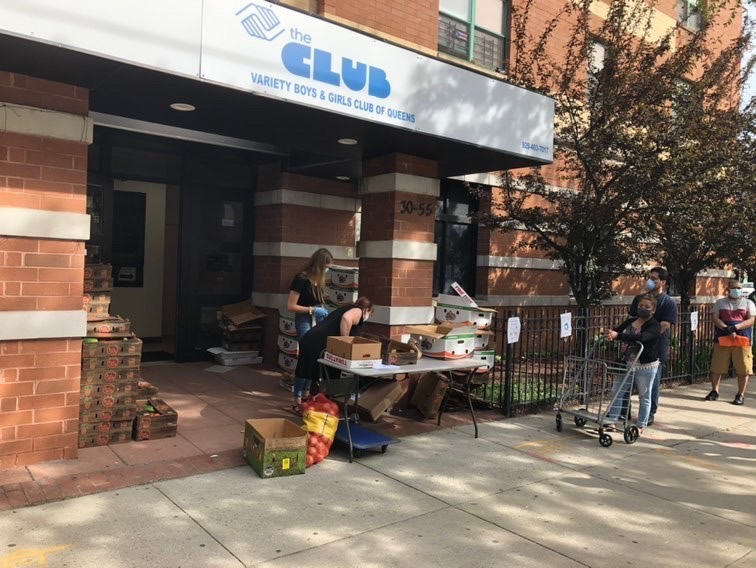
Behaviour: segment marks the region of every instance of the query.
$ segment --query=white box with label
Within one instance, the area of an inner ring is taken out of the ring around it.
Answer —
[[[281,334],[278,337],[278,347],[280,351],[286,354],[298,357],[299,351],[299,346],[297,340],[293,337]]]
[[[410,336],[418,341],[423,354],[431,357],[443,359],[461,359],[469,356],[474,352],[477,327],[473,325],[444,323],[437,325],[411,326],[404,329]]]

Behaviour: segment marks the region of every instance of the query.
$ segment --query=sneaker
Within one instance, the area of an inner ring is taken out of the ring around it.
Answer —
[[[654,421],[654,415],[650,415],[647,422],[647,426],[649,426],[653,425]]]
[[[734,405],[743,405],[744,403],[744,395],[738,393],[732,403]]]
[[[717,401],[719,397],[719,393],[717,391],[713,390],[705,397],[705,400],[710,401]]]

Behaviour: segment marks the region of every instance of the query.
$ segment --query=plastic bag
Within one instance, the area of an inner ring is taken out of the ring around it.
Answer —
[[[329,454],[339,422],[339,409],[336,403],[328,399],[322,394],[318,394],[313,399],[302,404],[303,416],[305,427],[308,431],[308,445],[306,459],[306,467],[319,463]]]

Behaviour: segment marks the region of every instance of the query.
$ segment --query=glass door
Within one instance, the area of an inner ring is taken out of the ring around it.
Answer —
[[[238,189],[218,188],[205,185],[187,185],[181,189],[181,228],[179,292],[177,316],[177,336],[176,357],[179,362],[206,359],[209,355],[206,350],[220,345],[221,336],[216,314],[221,306],[250,298],[252,283],[253,235],[252,212],[253,188]]]

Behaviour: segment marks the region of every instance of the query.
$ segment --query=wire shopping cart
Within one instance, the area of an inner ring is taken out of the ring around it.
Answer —
[[[625,394],[632,389],[634,373],[644,346],[639,342],[634,342],[636,350],[628,350],[630,354],[627,361],[613,361],[594,358],[595,346],[587,357],[567,356],[565,361],[561,393],[556,410],[556,428],[560,433],[563,428],[563,415],[573,416],[576,427],[582,427],[591,422],[597,425],[600,444],[605,447],[612,446],[613,437],[606,430],[622,423],[624,439],[627,444],[633,444],[639,437],[639,430],[634,424],[630,424],[630,404],[619,412],[625,414],[617,420],[610,419],[609,415],[613,408],[617,410],[615,403],[621,404]]]

